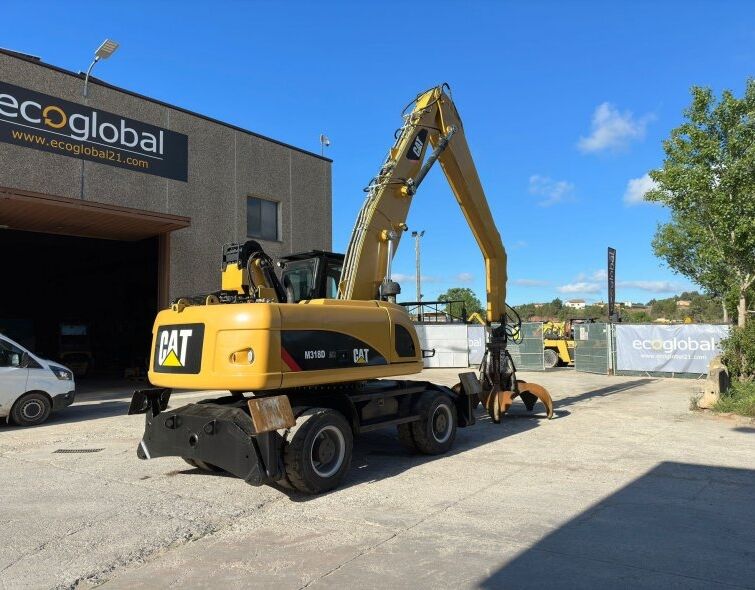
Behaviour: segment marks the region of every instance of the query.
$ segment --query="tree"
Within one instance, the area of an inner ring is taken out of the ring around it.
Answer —
[[[671,137],[662,143],[666,155],[662,168],[649,172],[657,187],[646,193],[645,199],[670,207],[671,221],[659,226],[653,241],[654,252],[674,270],[700,285],[710,294],[725,299],[728,294],[736,298],[739,327],[746,325],[748,291],[755,282],[755,79],[747,82],[744,98],[738,99],[727,89],[717,101],[710,88],[692,87],[692,104],[685,112],[686,121],[671,132]]]
[[[456,317],[462,317],[462,305],[467,315],[462,319],[467,320],[470,315],[474,313],[479,313],[484,315],[484,309],[479,299],[470,288],[461,288],[455,287],[449,289],[438,297],[439,301],[449,302],[454,301],[461,301],[464,303],[451,303],[447,305],[447,313]]]

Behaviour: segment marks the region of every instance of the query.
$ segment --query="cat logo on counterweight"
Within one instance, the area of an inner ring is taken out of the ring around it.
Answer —
[[[201,367],[201,359],[204,330],[204,324],[187,324],[183,325],[164,326],[159,329],[155,340],[154,367],[155,372],[182,373],[198,373]]]

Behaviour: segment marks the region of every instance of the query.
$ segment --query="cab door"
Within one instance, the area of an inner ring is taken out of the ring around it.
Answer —
[[[0,336],[0,415],[7,415],[13,403],[18,397],[26,392],[29,369],[23,366],[24,351],[7,340]]]

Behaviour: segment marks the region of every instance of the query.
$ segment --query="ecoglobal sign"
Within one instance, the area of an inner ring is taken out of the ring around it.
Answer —
[[[728,326],[722,325],[691,324],[669,325],[664,326],[617,324],[615,328],[616,358],[616,368],[620,370],[677,373],[706,373],[710,360],[719,353],[719,342],[728,335]]]
[[[188,165],[188,139],[186,135],[178,133],[12,85],[0,82],[0,141],[31,148],[182,181],[187,181]]]

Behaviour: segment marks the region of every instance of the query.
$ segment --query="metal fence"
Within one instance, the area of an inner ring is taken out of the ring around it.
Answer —
[[[519,344],[509,343],[508,348],[517,369],[543,371],[544,367],[543,322],[527,322],[521,324],[521,341]]]
[[[608,374],[611,366],[609,362],[611,358],[610,348],[610,325],[603,323],[588,323],[575,326],[574,331],[575,350],[574,348],[574,366],[577,371],[603,374]]]

